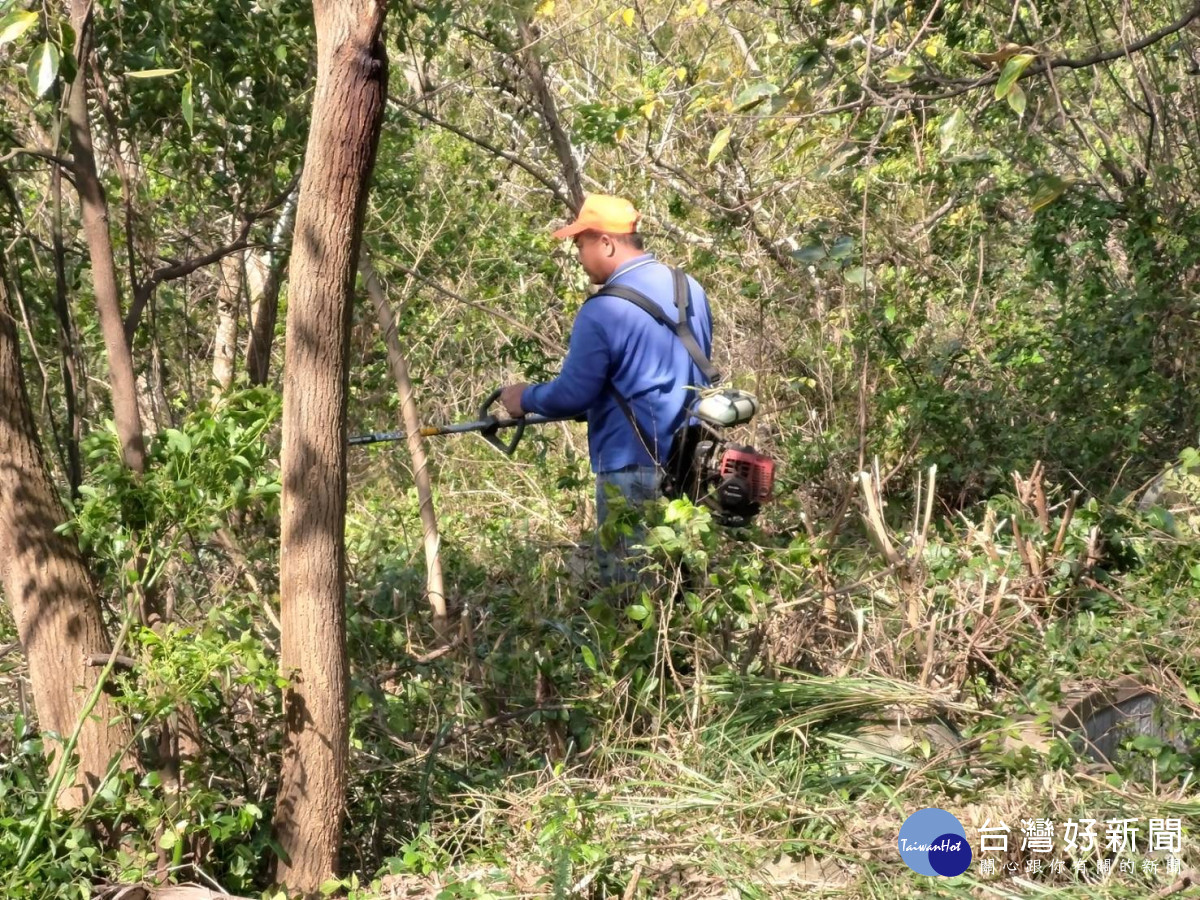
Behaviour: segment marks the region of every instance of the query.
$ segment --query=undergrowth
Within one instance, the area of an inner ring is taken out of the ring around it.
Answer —
[[[1084,869],[1030,873],[1019,822],[1039,818],[1183,818],[1182,871],[1198,862],[1189,838],[1200,810],[1194,795],[1200,681],[1192,600],[1200,586],[1200,537],[1186,503],[1165,502],[1147,510],[1047,484],[1039,471],[1015,478],[1013,490],[958,512],[936,506],[936,472],[903,489],[867,472],[855,479],[849,517],[808,497],[784,498],[756,529],[731,534],[686,501],[664,502],[647,512],[646,590],[626,604],[594,587],[581,486],[570,482],[512,505],[505,488],[530,462],[519,454],[514,475],[480,453],[461,461],[472,489],[438,494],[443,556],[455,610],[467,624],[447,648],[435,643],[423,598],[416,498],[389,457],[362,462],[347,519],[352,754],[342,881],[326,886],[359,897],[535,897],[1034,896],[1065,891],[1081,897],[1145,897],[1173,882],[1162,852],[1094,853]],[[271,529],[277,485],[261,441],[278,415],[270,397],[251,393],[195,418],[153,446],[160,462],[142,484],[102,475],[113,441],[97,438],[98,471],[71,525],[95,556],[114,612],[128,558],[151,536],[177,612],[176,624],[157,632],[135,629],[128,653],[137,663],[114,686],[135,726],[145,770],[113,775],[86,809],[38,824],[56,735],[36,736],[20,654],[0,657],[0,884],[6,897],[88,897],[92,887],[166,879],[274,898],[266,866],[280,741],[277,604]],[[1057,723],[1073,691],[1135,675],[1175,725],[1170,739],[1131,735],[1113,765],[1098,762]],[[898,828],[910,812],[931,805],[954,812],[975,845],[976,863],[960,877],[934,881],[904,868],[895,849]],[[201,746],[185,764],[178,803],[165,800],[151,754],[154,729],[187,707],[199,719]],[[981,872],[976,834],[987,823],[1006,822],[1012,835],[993,876]],[[233,545],[223,533],[232,516],[249,540]]]

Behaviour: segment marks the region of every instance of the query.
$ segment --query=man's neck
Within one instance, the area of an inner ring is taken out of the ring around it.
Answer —
[[[615,260],[616,263],[606,279],[606,283],[609,281],[630,263],[645,258],[649,258],[650,254],[644,251],[630,251],[623,254],[619,260]]]

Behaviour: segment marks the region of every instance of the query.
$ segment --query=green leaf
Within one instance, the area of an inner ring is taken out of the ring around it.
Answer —
[[[1147,520],[1156,528],[1168,534],[1176,534],[1176,522],[1175,518],[1169,510],[1161,507],[1152,507],[1147,514]]]
[[[164,68],[150,69],[127,72],[125,74],[127,78],[140,79],[148,79],[157,78],[177,73],[182,70],[178,68]]]
[[[675,530],[668,526],[664,525],[659,525],[650,529],[647,535],[647,544],[654,545],[665,545],[675,541],[678,536]]]
[[[949,116],[945,120],[939,128],[941,149],[943,153],[948,151],[957,140],[957,133],[963,120],[963,114],[961,108],[958,108]]]
[[[835,239],[828,253],[829,258],[836,260],[840,260],[848,258],[852,254],[854,247],[854,238],[847,235],[842,235]]]
[[[59,37],[58,46],[65,51],[71,51],[65,55],[73,57],[73,53],[76,48],[76,33],[69,21],[63,20],[59,22]]]
[[[760,82],[745,88],[740,92],[734,101],[733,107],[735,112],[741,112],[760,104],[764,99],[776,95],[779,90],[777,86],[769,82]]]
[[[0,19],[0,45],[14,41],[40,20],[38,12],[14,12]]]
[[[904,65],[890,67],[884,74],[884,79],[889,82],[894,83],[902,83],[910,79],[917,72],[914,68]]]
[[[869,280],[869,275],[865,269],[861,266],[855,266],[844,271],[844,278],[848,283],[862,287],[865,287]]]
[[[1005,65],[995,89],[995,99],[1002,99],[1008,96],[1015,86],[1017,79],[1036,57],[1030,54],[1019,54],[1010,58]]]
[[[192,448],[192,443],[190,438],[184,433],[176,429],[165,429],[163,433],[166,438],[168,447],[173,450],[176,450],[184,454],[190,453]]]
[[[727,126],[719,131],[715,137],[709,149],[707,159],[707,165],[711,166],[715,160],[726,147],[731,137],[731,127]]]
[[[166,830],[159,839],[159,846],[165,850],[169,850],[173,848],[178,841],[178,834],[173,830]]]
[[[190,132],[192,132],[194,125],[193,84],[191,79],[189,78],[183,87],[181,99],[181,107],[183,116]]]
[[[590,671],[595,672],[597,671],[597,663],[593,652],[588,646],[584,645],[580,649],[581,655],[585,664]]]
[[[73,52],[65,51],[61,55],[58,74],[64,83],[68,84],[74,81],[77,73],[77,64]],[[61,46],[70,46],[64,42]]]
[[[57,46],[46,40],[35,50],[28,66],[28,79],[36,97],[40,97],[45,94],[53,84],[58,71],[60,56]]]
[[[1069,182],[1055,175],[1051,175],[1044,179],[1030,201],[1030,210],[1035,212],[1055,201],[1069,188]]]
[[[649,613],[648,609],[644,606],[640,604],[634,604],[627,608],[626,613],[629,618],[635,621],[643,621],[648,617]]]
[[[798,249],[791,252],[791,256],[798,261],[804,263],[815,263],[826,257],[826,252],[824,247],[819,244],[812,244]]]
[[[1018,85],[1014,85],[1007,95],[1007,101],[1012,108],[1019,116],[1023,116],[1026,108],[1026,96],[1022,88]]]

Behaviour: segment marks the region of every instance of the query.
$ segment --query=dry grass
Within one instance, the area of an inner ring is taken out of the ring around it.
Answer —
[[[1139,613],[1116,579],[1100,586],[1103,537],[1095,526],[1077,521],[1078,495],[1052,500],[1037,471],[1017,481],[1013,507],[932,527],[926,506],[899,531],[883,514],[886,502],[873,476],[864,477],[863,521],[880,558],[861,555],[853,572],[826,555],[824,577],[809,570],[800,578],[781,560],[760,618],[738,641],[751,658],[722,666],[717,646],[703,641],[704,663],[667,679],[653,703],[632,700],[629,679],[562,685],[563,704],[610,710],[588,751],[453,797],[431,831],[430,844],[450,853],[434,874],[387,875],[373,896],[384,897],[843,897],[847,898],[1076,896],[1094,898],[1190,895],[1186,884],[1164,871],[1160,852],[1158,874],[1114,872],[1105,878],[1091,856],[1086,873],[1075,872],[1066,854],[1064,872],[1025,873],[1031,853],[1021,848],[1021,820],[1099,819],[1123,817],[1146,819],[1178,815],[1184,819],[1183,873],[1200,864],[1187,833],[1200,819],[1190,780],[1118,778],[1111,766],[1076,756],[1030,704],[1029,687],[1004,667],[1075,616],[1081,594],[1102,595],[1118,612]],[[930,805],[948,809],[964,823],[977,864],[957,879],[930,880],[903,867],[895,847],[899,826],[911,812]],[[978,867],[978,830],[989,821],[1011,827],[1008,853],[994,856],[999,873],[986,878]],[[1191,708],[1187,678],[1169,666],[1160,684],[1164,700],[1182,709]],[[529,742],[536,734],[527,729],[509,739]],[[674,632],[667,643],[691,640]]]

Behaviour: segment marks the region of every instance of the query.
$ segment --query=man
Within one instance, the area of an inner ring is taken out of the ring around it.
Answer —
[[[582,268],[601,291],[586,301],[574,320],[567,356],[558,377],[542,385],[519,383],[505,386],[500,399],[510,415],[520,416],[530,412],[557,418],[587,414],[590,464],[597,477],[596,503],[598,524],[603,524],[608,515],[610,495],[619,495],[635,506],[656,497],[675,431],[684,423],[696,387],[707,383],[678,335],[628,299],[603,294],[605,287],[624,286],[638,291],[657,304],[673,323],[677,318],[672,270],[646,251],[636,228],[641,216],[629,201],[612,195],[588,195],[573,223],[553,233],[554,239],[573,239]],[[688,276],[688,322],[705,357],[711,356],[711,318],[705,291]],[[641,540],[638,534],[617,541],[616,547],[599,551],[600,577],[605,584],[631,581],[633,573],[622,564],[630,545]]]

